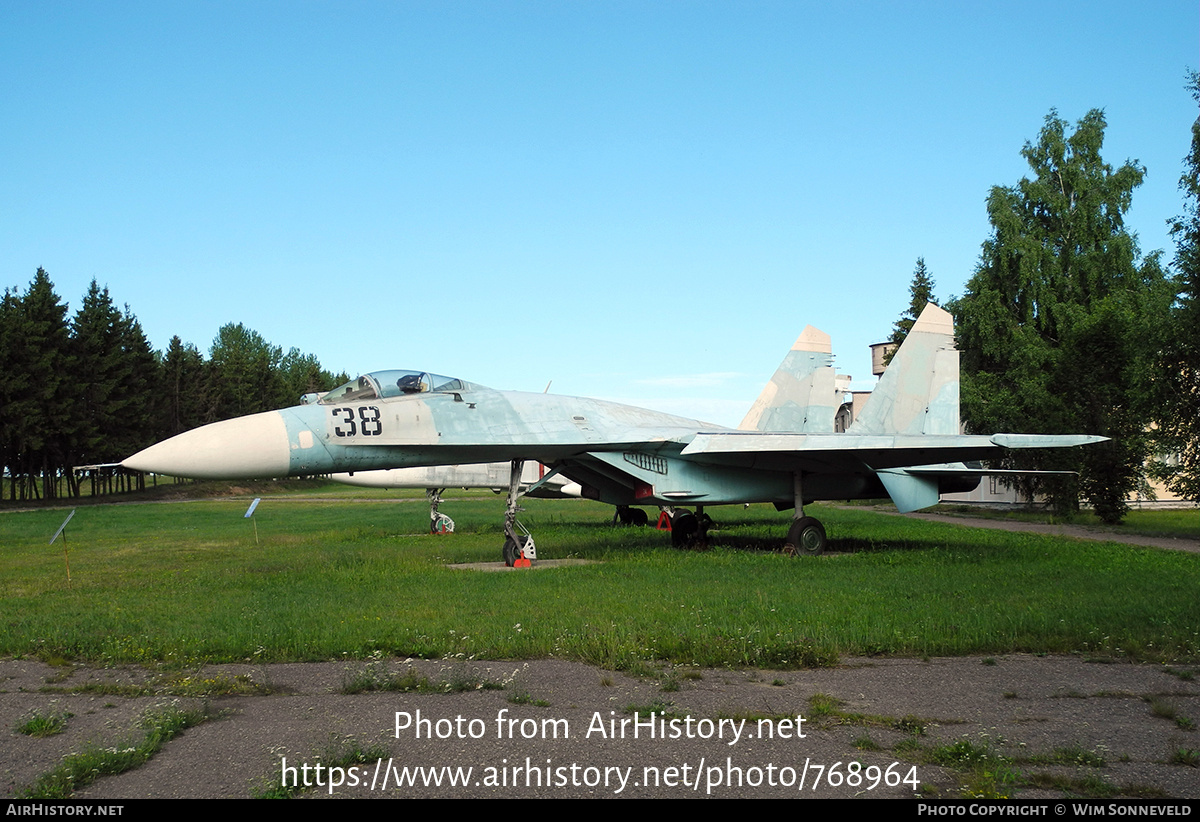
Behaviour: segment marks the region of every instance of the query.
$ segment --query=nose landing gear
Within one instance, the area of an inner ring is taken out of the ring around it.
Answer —
[[[530,531],[516,521],[517,512],[524,510],[517,504],[521,495],[520,488],[524,460],[513,460],[511,464],[510,483],[506,504],[504,531],[506,537],[502,552],[503,559],[506,566],[528,568],[536,558],[536,547]]]

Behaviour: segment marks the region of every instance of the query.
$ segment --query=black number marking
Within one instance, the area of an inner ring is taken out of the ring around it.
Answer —
[[[380,418],[380,412],[377,407],[369,406],[365,406],[358,409],[358,413],[361,424],[361,432],[363,436],[378,435],[382,433],[382,424]]]
[[[349,428],[344,430],[343,425],[337,425],[334,430],[335,435],[339,437],[355,436],[357,432],[357,428],[354,417],[354,409],[350,408],[336,408],[331,411],[335,420],[345,424]],[[345,420],[339,420],[340,415],[345,415]]]
[[[357,407],[357,422],[355,409],[351,407],[335,408],[331,411],[335,421],[334,434],[338,437],[371,436],[382,435],[381,413],[377,407],[371,406]]]

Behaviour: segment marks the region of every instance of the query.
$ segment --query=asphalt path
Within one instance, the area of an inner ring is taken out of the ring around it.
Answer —
[[[1174,759],[1179,751],[1200,749],[1197,730],[1184,728],[1178,718],[1200,719],[1200,668],[1125,663],[1099,664],[1078,658],[1015,655],[992,658],[850,659],[835,668],[795,671],[675,669],[666,678],[628,675],[561,660],[518,662],[389,660],[205,667],[196,679],[243,676],[263,687],[262,694],[198,699],[156,695],[123,696],[101,693],[100,684],[155,687],[156,673],[139,668],[55,668],[33,660],[0,660],[0,714],[7,737],[0,753],[0,775],[9,796],[58,764],[63,756],[86,748],[127,746],[141,714],[166,702],[208,707],[214,718],[182,733],[144,766],[120,775],[104,777],[75,795],[89,799],[250,797],[292,780],[311,783],[300,797],[712,797],[736,798],[783,797],[868,798],[958,797],[974,783],[966,772],[929,763],[935,756],[990,757],[991,773],[1021,772],[1061,786],[1019,788],[994,780],[991,789],[1025,798],[1079,796],[1087,784],[1134,796],[1200,798],[1200,769]],[[414,671],[434,684],[473,681],[503,684],[503,690],[475,688],[453,693],[378,692],[347,695],[345,685],[366,669],[380,676]],[[32,711],[70,713],[64,733],[41,739],[18,734],[15,725]],[[353,771],[328,771],[340,753],[358,748],[368,755]]]
[[[872,510],[882,513],[932,521],[946,522],[964,526],[1008,531],[1044,534],[1075,539],[1090,540],[1194,552],[1200,552],[1200,512],[1197,512],[1197,538],[1155,536],[1126,533],[1121,526],[1089,526],[1024,522],[1017,520],[969,516],[955,513],[921,512],[902,514],[889,507],[876,506]]]

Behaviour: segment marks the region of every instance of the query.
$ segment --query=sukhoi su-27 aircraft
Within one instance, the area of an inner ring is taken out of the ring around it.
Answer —
[[[964,463],[996,457],[1005,449],[1069,447],[1098,442],[1105,438],[1085,435],[961,434],[959,423],[959,372],[950,314],[931,304],[923,311],[854,423],[843,434],[832,431],[840,401],[826,335],[807,329],[737,430],[650,410],[593,399],[489,389],[463,380],[416,370],[372,371],[326,394],[315,403],[213,423],[162,441],[123,461],[126,468],[177,476],[214,479],[264,478],[406,467],[502,462],[510,463],[503,556],[507,564],[536,556],[532,537],[517,521],[524,461],[534,459],[580,484],[584,496],[618,506],[647,505],[696,508],[674,518],[675,542],[704,537],[706,505],[766,502],[794,510],[785,545],[797,553],[820,554],[828,544],[822,523],[804,513],[803,506],[816,500],[890,498],[901,512],[936,505],[942,492],[971,489],[987,471]]]

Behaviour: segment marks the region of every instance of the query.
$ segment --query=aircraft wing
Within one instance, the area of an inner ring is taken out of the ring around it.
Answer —
[[[894,435],[794,434],[759,432],[700,432],[681,450],[667,451],[660,442],[625,448],[624,452],[596,451],[563,460],[569,472],[584,485],[586,495],[617,504],[647,504],[771,502],[784,507],[795,502],[799,482],[804,501],[890,497],[903,512],[935,505],[941,493],[965,489],[982,475],[996,472],[965,466],[964,462],[997,457],[1004,448],[1068,447],[1102,441],[1104,437],[1032,435]]]
[[[996,434],[991,436],[965,435],[886,434],[849,436],[838,434],[802,434],[739,432],[698,433],[681,452],[682,457],[705,463],[765,468],[772,470],[833,471],[858,471],[865,467],[876,470],[995,458],[1001,449],[1057,448],[1079,446],[1103,441],[1108,438],[1086,435],[1040,435]]]
[[[680,452],[681,458],[717,466],[811,476],[819,485],[803,495],[814,499],[850,497],[857,487],[837,478],[856,477],[877,480],[901,512],[917,510],[936,504],[944,490],[957,490],[943,483],[1000,473],[1012,476],[1032,473],[971,468],[961,463],[996,457],[1003,449],[1059,448],[1072,447],[1106,441],[1105,437],[1086,435],[1043,435],[997,434],[991,436],[906,434],[845,436],[738,432],[700,434]]]

